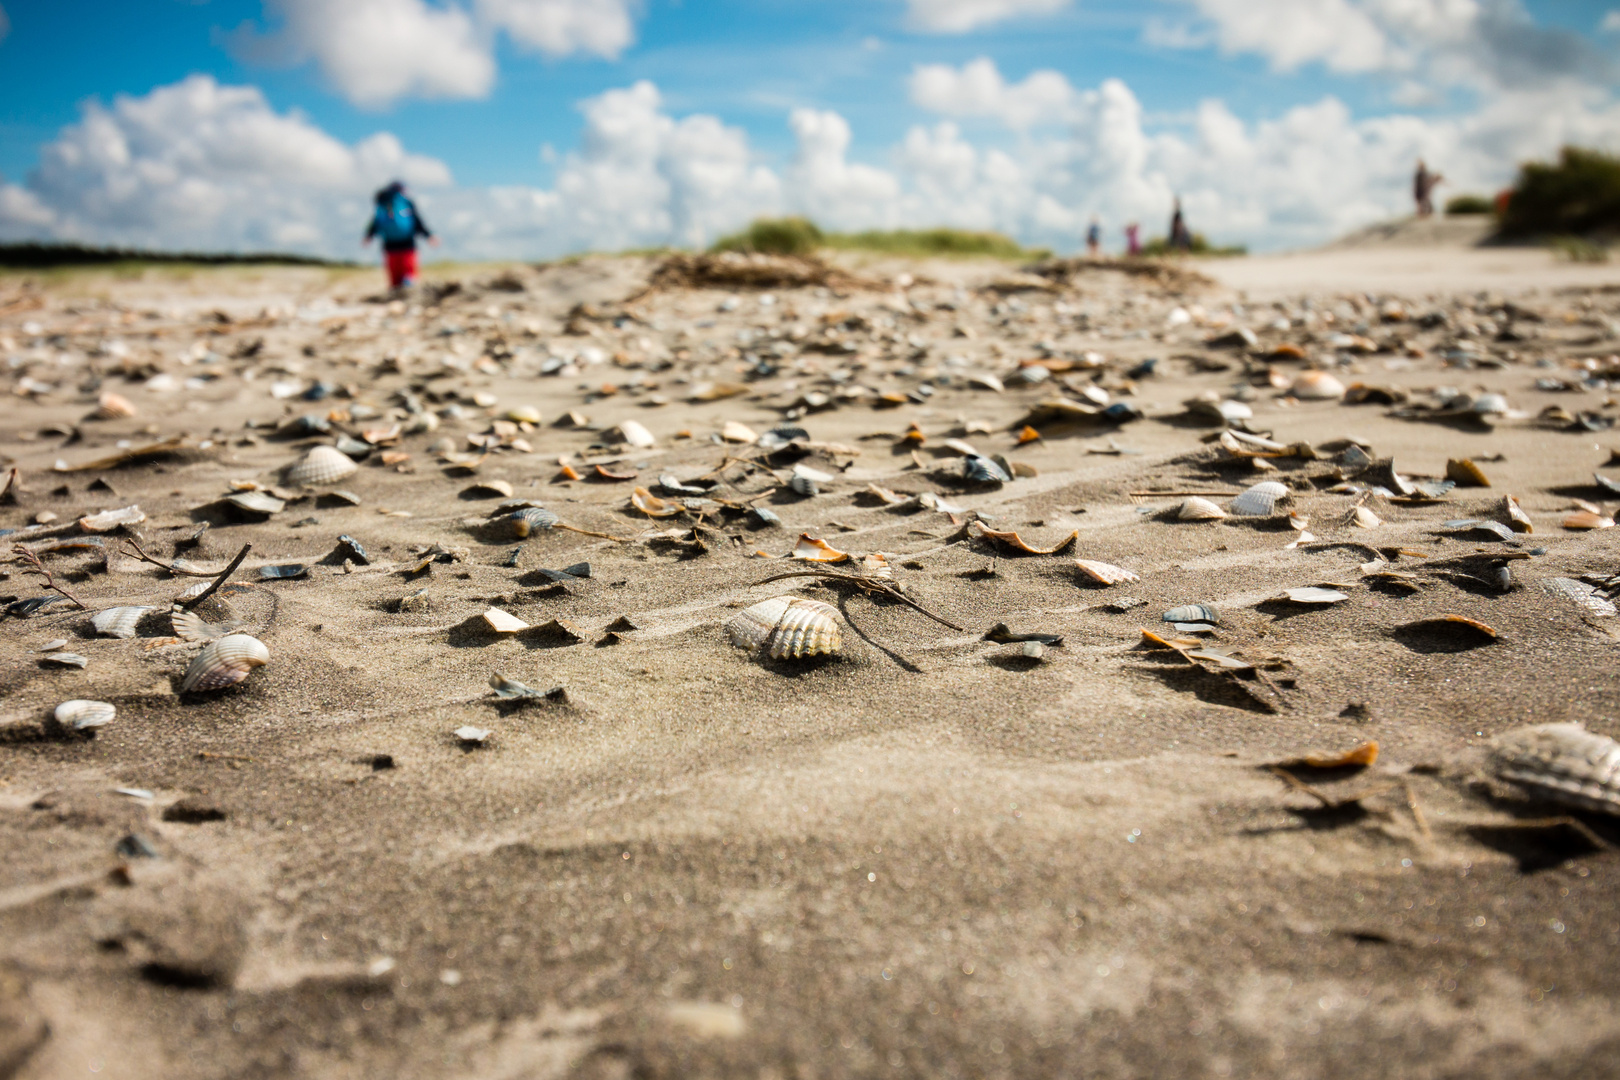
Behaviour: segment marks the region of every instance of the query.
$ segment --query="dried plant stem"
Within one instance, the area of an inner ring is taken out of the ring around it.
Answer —
[[[181,605],[183,609],[189,611],[193,609],[219,589],[231,573],[235,571],[243,561],[251,549],[251,544],[245,544],[222,573],[218,575],[211,585],[197,596]]]
[[[928,610],[899,591],[892,583],[866,577],[839,573],[822,569],[806,569],[799,571],[775,574],[752,584],[757,585],[779,580],[804,576],[812,576],[848,582],[866,591],[879,592],[908,606],[936,622],[958,632],[966,632],[966,629]]]
[[[137,542],[130,538],[125,538],[123,542],[128,544],[134,549],[133,553],[129,551],[121,549],[121,553],[159,567],[173,574],[200,577],[211,577],[215,575],[211,572],[203,572],[181,569],[169,564],[164,563],[146,553]]]
[[[12,552],[27,565],[29,572],[44,578],[44,588],[59,594],[68,600],[81,610],[89,610],[86,606],[67,590],[55,582],[53,574],[42,563],[37,555],[21,544],[13,546]]]

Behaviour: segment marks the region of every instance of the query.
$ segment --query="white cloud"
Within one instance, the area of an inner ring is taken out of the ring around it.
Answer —
[[[853,132],[838,113],[799,108],[787,117],[797,148],[780,169],[759,161],[744,132],[710,115],[670,116],[654,84],[642,81],[583,101],[584,130],[577,148],[555,155],[552,187],[457,188],[443,162],[411,154],[388,132],[345,144],[296,113],[276,113],[256,88],[222,86],[202,75],[106,106],[91,104],[47,146],[26,185],[0,184],[0,239],[53,238],[170,249],[285,250],[351,257],[369,213],[371,191],[395,175],[410,181],[427,220],[445,240],[444,254],[457,258],[544,257],[575,250],[703,244],[761,214],[804,213],[832,229],[950,225],[1007,232],[1027,242],[1074,248],[1094,213],[1116,242],[1123,223],[1138,219],[1148,235],[1162,233],[1173,196],[1182,195],[1192,227],[1223,241],[1245,241],[1260,249],[1310,244],[1408,209],[1410,170],[1420,155],[1448,175],[1449,191],[1491,191],[1508,180],[1518,160],[1551,155],[1565,142],[1620,149],[1620,104],[1604,90],[1567,81],[1485,96],[1471,113],[1439,117],[1400,114],[1359,118],[1333,96],[1247,123],[1217,100],[1205,100],[1183,119],[1150,122],[1129,86],[1111,78],[1092,88],[1068,87],[1061,125],[1018,128],[1026,114],[1004,103],[1023,83],[1008,85],[992,67],[966,82],[993,92],[950,98],[959,113],[997,117],[1007,129],[970,140],[952,120],[910,128],[882,167],[852,159]]]
[[[1072,0],[907,0],[909,19],[912,25],[923,31],[939,33],[962,33],[997,22],[1020,16],[1050,14],[1067,7]]]
[[[1007,83],[991,59],[981,57],[958,69],[942,64],[917,65],[909,80],[910,97],[914,103],[933,112],[956,117],[992,117],[1015,129],[1065,120],[1073,116],[1077,95],[1065,77],[1056,71],[1044,70],[1032,72],[1020,83]]]
[[[1599,29],[1603,32],[1609,33],[1620,32],[1620,9],[1611,9],[1604,16],[1599,25]]]
[[[634,22],[628,0],[476,0],[476,13],[485,25],[505,30],[517,44],[537,50],[550,57],[562,57],[578,52],[614,59],[634,41]]]
[[[1196,14],[1191,24],[1148,20],[1143,38],[1151,45],[1198,49],[1212,43],[1227,55],[1250,53],[1265,57],[1276,71],[1291,71],[1315,62],[1339,73],[1381,73],[1413,78],[1432,86],[1466,86],[1478,89],[1523,88],[1561,80],[1613,80],[1615,70],[1609,60],[1576,33],[1534,24],[1518,0],[1181,0]]]
[[[634,39],[633,0],[476,0],[471,11],[454,2],[439,4],[416,0],[267,0],[267,8],[281,18],[281,28],[268,36],[238,36],[238,47],[249,59],[298,63],[312,59],[335,89],[355,105],[380,108],[402,98],[482,98],[490,92],[496,78],[495,39],[503,31],[519,46],[555,58],[581,53],[615,59]]]

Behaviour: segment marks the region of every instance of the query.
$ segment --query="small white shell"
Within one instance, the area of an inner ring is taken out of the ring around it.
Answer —
[[[1345,385],[1331,374],[1321,371],[1306,371],[1297,376],[1291,385],[1290,392],[1294,397],[1304,400],[1328,400],[1341,398],[1345,392]]]
[[[1348,523],[1356,527],[1367,529],[1377,528],[1382,524],[1382,520],[1371,510],[1364,506],[1358,506],[1353,509],[1348,518]]]
[[[44,656],[42,662],[53,665],[83,669],[88,665],[88,658],[76,653],[64,651],[57,651]]]
[[[1264,481],[1251,486],[1228,504],[1232,513],[1243,516],[1270,516],[1276,503],[1288,495],[1288,488],[1282,483],[1275,481]]]
[[[107,532],[124,525],[138,524],[146,520],[146,516],[136,504],[128,507],[106,511],[80,519],[78,523],[81,530],[94,533]]]
[[[223,637],[209,644],[193,659],[186,672],[181,687],[181,693],[208,691],[233,685],[245,679],[253,668],[269,663],[269,652],[264,644],[251,636],[236,634]]]
[[[1180,520],[1197,521],[1218,520],[1226,518],[1228,514],[1215,503],[1205,498],[1194,496],[1186,499],[1182,504],[1177,515]]]
[[[773,659],[810,657],[818,654],[837,655],[842,649],[842,638],[836,609],[823,602],[784,594],[747,607],[727,623],[726,629],[733,643],[754,652],[764,652]]]
[[[1620,816],[1620,742],[1588,731],[1578,724],[1561,723],[1529,726],[1506,733],[1497,740],[1490,764],[1497,776],[1520,786],[1542,799]]]
[[[120,606],[102,610],[92,617],[92,623],[98,633],[122,639],[129,639],[135,636],[136,626],[144,612],[154,609],[148,606]]]
[[[287,468],[285,478],[288,483],[303,486],[321,486],[334,483],[356,473],[359,466],[350,458],[333,446],[320,445],[311,448],[299,461]]]
[[[655,441],[649,430],[635,420],[625,420],[618,425],[618,431],[624,442],[632,447],[641,449],[650,448],[655,445]]]
[[[1325,605],[1338,603],[1349,599],[1349,595],[1336,590],[1318,587],[1287,588],[1278,598],[1295,603],[1309,605]]]
[[[1075,563],[1080,570],[1092,579],[1107,585],[1112,585],[1128,582],[1140,581],[1139,575],[1127,569],[1109,563],[1084,559],[1076,559]]]
[[[241,510],[256,514],[273,515],[285,509],[286,503],[265,491],[254,490],[237,493],[227,496],[227,501]]]
[[[456,729],[452,734],[462,743],[472,745],[482,745],[493,733],[489,730],[470,725],[465,725]]]
[[[103,726],[115,719],[116,707],[109,703],[91,700],[76,699],[61,703],[54,711],[54,719],[64,727],[69,727],[75,730],[86,730]]]

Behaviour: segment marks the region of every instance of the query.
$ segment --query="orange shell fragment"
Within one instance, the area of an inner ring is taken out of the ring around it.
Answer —
[[[1377,759],[1379,751],[1378,743],[1374,740],[1369,740],[1343,753],[1327,755],[1309,754],[1300,759],[1306,766],[1323,769],[1372,766]]]
[[[802,533],[792,553],[792,558],[815,562],[841,562],[849,560],[851,556],[830,546],[825,540],[811,537]]]

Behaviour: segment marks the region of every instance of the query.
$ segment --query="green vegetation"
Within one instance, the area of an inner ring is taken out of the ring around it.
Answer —
[[[1444,212],[1446,216],[1486,215],[1495,212],[1492,200],[1486,196],[1471,194],[1462,194],[1449,199],[1444,205]]]
[[[358,264],[289,254],[271,253],[237,254],[174,253],[112,248],[100,248],[71,243],[26,243],[0,244],[0,269],[44,269],[94,266],[126,269],[149,264],[185,264],[197,266],[238,265],[265,265],[339,267],[351,267]]]
[[[1603,263],[1608,261],[1609,255],[1608,249],[1601,244],[1579,236],[1558,236],[1550,239],[1548,245],[1556,255],[1572,262],[1587,263]]]
[[[814,223],[803,217],[788,217],[777,219],[756,219],[746,230],[720,239],[711,247],[713,251],[733,251],[779,255],[808,256],[826,244],[826,237]]]
[[[713,245],[712,250],[805,256],[825,248],[917,257],[942,256],[987,256],[1012,260],[1042,259],[1051,253],[1044,250],[1027,249],[1003,234],[943,228],[923,230],[872,230],[855,233],[825,233],[811,221],[800,216],[778,219],[759,219],[742,232],[722,238]]]
[[[1528,162],[1522,165],[1500,225],[1504,236],[1578,237],[1612,236],[1620,233],[1620,158],[1594,150],[1565,146],[1556,163]]]
[[[1225,257],[1243,256],[1247,254],[1247,245],[1213,246],[1202,233],[1193,233],[1189,253],[1196,256]],[[1155,237],[1144,243],[1141,254],[1150,257],[1158,257],[1177,254],[1170,246],[1166,237]]]

